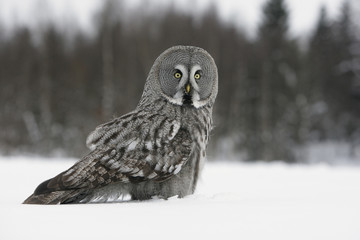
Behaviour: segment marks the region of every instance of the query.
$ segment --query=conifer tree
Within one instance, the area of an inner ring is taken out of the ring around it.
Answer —
[[[261,75],[259,77],[260,98],[259,105],[259,132],[261,141],[260,154],[259,158],[266,160],[285,159],[290,161],[295,160],[292,151],[293,146],[292,143],[298,140],[296,130],[292,127],[296,125],[297,115],[297,111],[295,102],[297,82],[297,46],[288,38],[288,11],[284,0],[270,0],[264,4],[263,13],[263,18],[259,28],[258,42],[257,42]]]

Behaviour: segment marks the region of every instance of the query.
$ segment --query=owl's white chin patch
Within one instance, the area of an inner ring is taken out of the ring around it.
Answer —
[[[181,105],[179,106],[183,105],[183,102],[182,97],[178,98],[173,98],[166,96],[167,100],[172,103],[177,105]]]
[[[194,91],[192,97],[193,106],[196,108],[199,108],[204,106],[205,104],[206,106],[206,101],[201,101],[200,98],[199,93],[196,91]]]
[[[195,108],[199,108],[205,106],[206,104],[206,102],[204,101],[193,101],[193,105]]]
[[[173,97],[171,97],[164,95],[168,101],[172,103],[173,104],[181,106],[184,105],[184,94],[182,91],[178,91]],[[192,99],[192,104],[190,104],[196,108],[204,107],[203,106],[207,103],[205,99],[205,101],[200,100],[200,97],[197,91],[194,91],[192,94],[191,101]]]

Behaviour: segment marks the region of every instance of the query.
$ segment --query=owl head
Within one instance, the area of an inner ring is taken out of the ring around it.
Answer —
[[[218,86],[218,76],[216,64],[210,54],[198,47],[188,46],[176,46],[168,49],[161,54],[155,61],[149,74],[142,98],[163,98],[173,104],[183,106],[188,106],[198,108],[214,103],[217,94]]]

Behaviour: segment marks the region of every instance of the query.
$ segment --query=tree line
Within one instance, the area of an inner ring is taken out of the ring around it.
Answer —
[[[241,160],[283,160],[291,162],[302,160],[301,149],[307,144],[320,141],[347,141],[356,149],[360,143],[360,45],[357,27],[354,23],[350,4],[345,1],[342,6],[341,14],[332,20],[328,18],[326,8],[322,8],[313,31],[307,40],[306,47],[289,34],[289,13],[285,0],[269,0],[263,5],[262,18],[255,38],[250,38],[233,24],[222,22],[215,7],[211,6],[199,16],[187,14],[172,7],[164,8],[159,15],[148,13],[145,8],[137,10],[126,18],[122,17],[124,10],[120,2],[108,0],[94,17],[95,31],[93,35],[86,34],[80,29],[70,34],[50,22],[36,29],[24,26],[15,28],[9,37],[0,36],[0,126],[0,153],[7,154],[24,152],[49,155],[57,152],[78,157],[86,152],[85,138],[97,125],[134,109],[141,95],[146,77],[156,57],[164,50],[173,45],[193,45],[205,48],[214,58],[219,68],[219,93],[214,111],[215,126],[211,140],[210,155],[234,153],[241,154]]]

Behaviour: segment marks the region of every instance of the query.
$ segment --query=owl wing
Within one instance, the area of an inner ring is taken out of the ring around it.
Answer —
[[[115,182],[140,182],[148,180],[163,181],[178,173],[187,161],[191,153],[193,142],[188,131],[180,127],[180,122],[152,114],[144,115],[132,113],[120,118],[98,127],[94,132],[90,134],[87,143],[94,150],[69,169],[61,173],[57,176],[43,183],[35,190],[35,194],[42,194],[55,191],[77,189],[88,189],[100,187]]]

